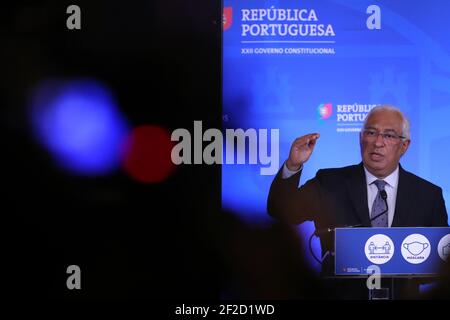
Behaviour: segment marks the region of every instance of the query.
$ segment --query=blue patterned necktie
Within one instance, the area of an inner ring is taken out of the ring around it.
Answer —
[[[376,196],[372,206],[371,214],[371,218],[372,218],[380,214],[382,215],[377,218],[371,221],[372,227],[388,227],[388,215],[387,211],[385,210],[387,209],[385,201],[381,196],[381,191],[383,191],[387,183],[385,181],[381,180],[377,180],[373,182],[376,186],[377,186],[378,190],[377,196]],[[384,211],[386,211],[383,215],[381,214]]]

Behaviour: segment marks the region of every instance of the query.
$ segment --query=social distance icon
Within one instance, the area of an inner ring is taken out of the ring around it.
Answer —
[[[370,262],[377,265],[386,263],[393,257],[395,248],[394,249],[394,244],[392,240],[387,235],[383,234],[375,234],[368,239],[365,244],[365,249],[364,249],[366,257]]]

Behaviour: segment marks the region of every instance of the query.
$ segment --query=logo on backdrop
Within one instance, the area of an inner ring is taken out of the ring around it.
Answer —
[[[330,103],[323,103],[319,105],[318,110],[318,115],[320,120],[328,119],[332,114],[332,104]]]
[[[357,103],[349,104],[340,104],[335,104],[336,124],[336,130],[338,133],[355,132],[360,132],[363,125],[365,119],[370,110],[378,104]],[[333,103],[323,103],[319,105],[317,110],[319,115],[319,119],[322,120],[329,118],[332,114],[333,108]]]
[[[431,248],[429,240],[424,236],[420,234],[411,234],[404,239],[401,246],[401,252],[404,259],[408,262],[412,264],[418,264],[422,263],[427,260],[431,252]]]
[[[231,26],[233,21],[232,16],[232,11],[233,13],[232,7],[224,7],[223,12],[223,29],[224,31],[229,29]]]
[[[376,234],[371,237],[367,240],[364,248],[367,259],[371,262],[378,265],[383,264],[389,261],[392,257],[394,253],[394,244],[392,240],[387,236],[383,234]]]
[[[439,255],[442,260],[447,261],[447,260],[450,255],[450,234],[448,234],[441,238],[441,239],[438,244],[437,250]]]

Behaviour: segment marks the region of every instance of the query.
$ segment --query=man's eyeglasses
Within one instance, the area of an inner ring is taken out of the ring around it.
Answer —
[[[377,139],[377,138],[380,134],[384,140],[385,141],[392,143],[394,143],[400,140],[406,139],[406,137],[397,134],[392,132],[386,133],[382,133],[375,130],[369,129],[364,129],[363,132],[363,137],[367,139],[368,140],[373,140]]]

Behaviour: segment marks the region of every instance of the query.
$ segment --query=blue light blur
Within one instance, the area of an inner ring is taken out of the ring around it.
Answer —
[[[127,126],[109,90],[104,85],[92,80],[61,81],[49,80],[38,85],[33,93],[30,108],[30,116],[33,130],[36,138],[52,155],[60,167],[65,169],[72,173],[91,176],[109,174],[120,165],[122,144],[127,133]]]

